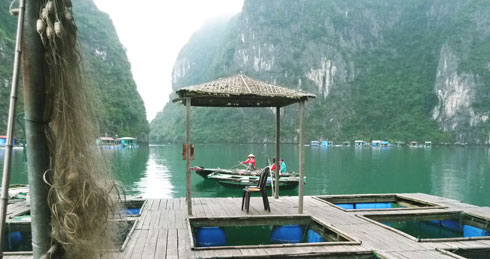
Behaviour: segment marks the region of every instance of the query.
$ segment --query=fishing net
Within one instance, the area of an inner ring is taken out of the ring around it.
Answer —
[[[117,185],[110,179],[108,165],[102,161],[100,151],[95,147],[96,131],[91,91],[82,73],[82,65],[79,45],[77,41],[77,28],[73,18],[71,0],[44,0],[40,12],[40,17],[37,23],[37,29],[45,49],[46,71],[46,103],[45,118],[48,123],[47,131],[50,159],[50,169],[45,172],[44,177],[46,183],[50,185],[48,200],[52,214],[52,238],[63,247],[65,258],[98,258],[111,246],[110,242],[114,239],[109,222],[119,198]]]

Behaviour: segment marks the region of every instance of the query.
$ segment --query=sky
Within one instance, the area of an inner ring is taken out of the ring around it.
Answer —
[[[208,20],[218,16],[239,13],[243,4],[243,0],[128,0],[93,0],[101,11],[108,13],[113,22],[121,42],[126,49],[131,66],[133,77],[137,85],[138,90],[145,104],[148,120],[151,121],[163,108],[168,101],[172,88],[171,77],[174,63],[181,48],[186,44],[193,32],[197,30]]]

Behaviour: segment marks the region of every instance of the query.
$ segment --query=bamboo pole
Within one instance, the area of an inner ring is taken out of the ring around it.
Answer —
[[[299,178],[298,211],[299,215],[303,213],[303,209],[304,187],[304,129],[305,105],[305,101],[300,101],[299,120],[299,174],[300,172]]]
[[[186,151],[185,149],[186,155],[186,196],[188,215],[191,216],[192,214],[192,206],[191,185],[191,180],[190,159],[190,129],[191,123],[190,119],[191,107],[191,98],[187,97],[185,100],[186,108]]]
[[[28,162],[28,179],[31,198],[30,206],[31,212],[32,245],[33,249],[33,258],[39,258],[48,251],[51,245],[51,241],[50,234],[51,230],[50,223],[51,214],[47,201],[49,186],[43,181],[43,175],[49,168],[49,160],[47,140],[45,133],[45,128],[47,124],[44,117],[45,103],[45,78],[44,71],[45,67],[44,54],[44,50],[38,34],[36,30],[36,23],[39,16],[39,11],[42,1],[27,1],[26,6],[22,51],[23,86],[24,90],[24,99],[25,121]]]
[[[279,197],[279,170],[280,160],[279,162],[280,156],[280,107],[276,107],[276,157],[275,161],[276,165],[275,174],[275,189],[274,196],[277,200]]]
[[[15,126],[15,118],[17,99],[17,92],[19,79],[20,59],[22,51],[21,48],[23,29],[25,8],[25,0],[20,1],[17,29],[15,52],[14,61],[12,80],[10,99],[7,128],[7,135],[4,160],[0,201],[0,258],[4,258],[3,257],[5,235],[6,217],[8,202],[8,191],[10,182],[11,168],[11,160],[13,145],[13,137]]]

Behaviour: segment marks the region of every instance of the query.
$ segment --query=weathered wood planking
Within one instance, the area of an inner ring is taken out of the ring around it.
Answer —
[[[438,204],[447,208],[428,208],[415,211],[344,211],[307,195],[304,200],[304,214],[312,216],[327,225],[335,228],[356,240],[361,241],[360,245],[342,245],[292,246],[262,248],[258,247],[249,248],[237,247],[222,249],[200,250],[192,250],[188,227],[186,202],[185,198],[148,200],[137,225],[124,251],[112,253],[114,258],[121,258],[212,258],[283,257],[289,255],[327,255],[333,253],[347,252],[364,254],[373,251],[388,258],[454,258],[435,249],[452,250],[460,248],[490,248],[490,240],[451,241],[443,242],[417,242],[400,234],[365,219],[361,215],[373,215],[413,213],[428,213],[454,211],[463,211],[490,218],[490,208],[465,204],[458,201],[430,195],[417,193],[401,195],[415,199]],[[261,197],[252,197],[250,205],[250,213],[241,210],[241,198],[193,198],[193,217],[237,217],[287,215],[297,214],[298,208],[298,197],[282,197],[278,199],[270,198],[271,212],[264,211]],[[16,259],[27,259],[33,256],[9,255],[3,258]],[[22,206],[17,205],[11,207],[13,211],[22,211]]]

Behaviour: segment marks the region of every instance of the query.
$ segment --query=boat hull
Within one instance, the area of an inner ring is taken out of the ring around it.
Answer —
[[[242,188],[248,186],[255,186],[258,184],[259,176],[235,175],[218,173],[216,172],[209,175],[208,174],[208,178],[216,181],[220,184],[224,186]],[[279,189],[291,189],[296,188],[299,184],[299,177],[290,176],[288,177],[280,177],[279,182]],[[275,179],[269,177],[267,180],[266,187],[271,189],[271,182]]]
[[[213,173],[227,174],[231,175],[244,176],[260,176],[262,169],[257,169],[252,171],[248,170],[227,169],[215,168],[207,168],[199,166],[196,166],[191,168],[191,170],[195,171],[198,175],[208,180],[208,176]],[[281,177],[284,177],[297,176],[296,174],[287,172],[281,174]]]

